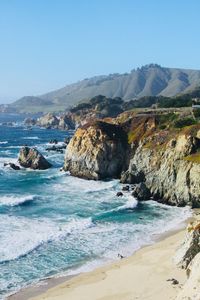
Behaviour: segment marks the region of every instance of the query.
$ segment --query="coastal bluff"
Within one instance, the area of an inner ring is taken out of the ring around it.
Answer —
[[[200,124],[176,128],[174,124],[174,118],[177,118],[177,113],[164,114],[138,115],[134,113],[120,115],[118,118],[88,123],[78,129],[68,145],[65,157],[64,170],[69,171],[71,175],[88,179],[100,180],[110,178],[120,178],[122,183],[137,184],[143,181],[149,190],[152,198],[156,200],[170,205],[200,207],[200,182],[199,178],[200,170]]]

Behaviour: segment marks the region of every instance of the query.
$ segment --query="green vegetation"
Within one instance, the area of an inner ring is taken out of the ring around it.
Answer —
[[[174,122],[174,127],[177,128],[182,128],[188,126],[194,125],[198,123],[197,122],[194,118],[186,117],[188,118],[179,119]]]
[[[160,108],[164,108],[181,107],[191,107],[192,105],[192,97],[188,95],[181,95],[183,96],[173,97],[174,98],[160,97],[158,100],[158,107]]]
[[[178,119],[179,115],[175,113],[167,113],[165,114],[161,114],[156,116],[156,120],[157,122],[158,128],[162,130],[167,128],[174,127],[174,122]]]
[[[193,108],[193,113],[196,119],[200,119],[200,108],[195,108],[194,110]]]
[[[197,152],[197,153],[190,155],[184,158],[184,160],[185,160],[195,163],[200,163],[200,152]]]
[[[115,117],[124,111],[122,107],[124,102],[121,98],[118,97],[114,98],[108,98],[102,95],[98,95],[98,96],[91,98],[88,102],[79,104],[70,110],[73,113],[81,114],[83,111],[87,112],[87,110],[93,110],[94,112],[99,114],[101,118],[108,117]]]

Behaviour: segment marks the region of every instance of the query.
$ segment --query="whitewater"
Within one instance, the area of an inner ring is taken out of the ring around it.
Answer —
[[[37,283],[43,279],[54,276],[72,275],[91,270],[98,266],[118,259],[118,253],[128,256],[143,246],[152,243],[157,236],[169,230],[173,229],[190,216],[190,208],[180,208],[163,205],[153,201],[139,202],[126,191],[123,197],[117,197],[116,193],[122,189],[118,180],[102,181],[88,181],[73,177],[66,173],[60,171],[64,160],[64,154],[46,151],[50,140],[55,139],[59,140],[59,145],[63,143],[65,137],[72,134],[65,131],[52,130],[39,128],[28,128],[23,125],[24,115],[0,115],[0,261],[0,299],[4,299],[8,295],[17,291],[24,287]],[[25,170],[16,171],[4,166],[5,162],[17,163],[17,156],[22,145],[37,147],[53,166],[50,170],[41,171]],[[13,126],[8,126],[5,122],[15,122]]]

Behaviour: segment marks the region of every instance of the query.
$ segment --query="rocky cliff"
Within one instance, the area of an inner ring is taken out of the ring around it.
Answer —
[[[176,113],[172,114],[156,115],[136,115],[131,112],[124,122],[123,118],[113,119],[111,123],[119,123],[118,125],[101,122],[95,122],[78,129],[68,146],[65,159],[65,170],[69,170],[72,175],[90,179],[120,178],[123,183],[133,184],[143,182],[150,191],[151,195],[155,200],[172,205],[183,206],[187,204],[193,207],[200,207],[200,182],[199,178],[200,170],[200,156],[199,152],[200,142],[200,125],[184,126],[181,128],[175,128],[174,123],[177,118]]]
[[[187,134],[183,132],[180,132],[172,138],[166,131],[166,136],[163,137],[164,141],[162,139],[155,143],[156,138],[160,139],[162,137],[160,133],[152,135],[148,138],[140,141],[138,146],[135,150],[133,157],[130,161],[128,172],[132,174],[133,166],[136,166],[137,172],[143,172],[146,185],[150,190],[152,195],[156,200],[160,200],[166,203],[181,206],[189,203],[192,206],[199,206],[200,202],[200,182],[199,178],[200,170],[200,164],[195,158],[194,154],[198,149],[200,140],[199,140],[197,132],[192,134]],[[134,180],[130,183],[135,183]]]

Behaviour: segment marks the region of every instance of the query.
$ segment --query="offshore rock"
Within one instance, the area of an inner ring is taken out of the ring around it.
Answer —
[[[128,144],[127,141],[127,136],[123,129],[119,126],[100,121],[95,122],[86,124],[86,125],[78,129],[68,145],[66,153],[64,167],[65,171],[69,171],[71,175],[84,178],[97,180],[109,178],[119,178],[122,170],[126,168],[126,152]]]
[[[34,148],[30,148],[26,146],[20,149],[19,157],[18,160],[20,165],[25,168],[38,169],[43,170],[47,169],[51,167],[51,165],[44,157],[39,151]]]
[[[4,163],[5,168],[7,166],[9,166],[11,169],[16,170],[20,170],[20,167],[17,165],[13,163]]]

